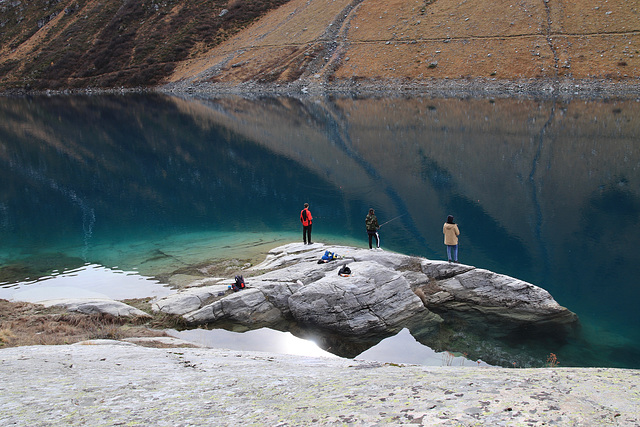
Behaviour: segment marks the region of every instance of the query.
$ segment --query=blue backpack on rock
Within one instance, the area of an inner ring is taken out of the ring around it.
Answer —
[[[318,264],[325,263],[329,262],[339,258],[339,255],[329,251],[325,251],[324,256],[323,254],[321,258],[318,262]]]

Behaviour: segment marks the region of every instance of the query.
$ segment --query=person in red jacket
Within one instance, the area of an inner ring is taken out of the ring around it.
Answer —
[[[311,238],[312,224],[312,217],[311,213],[308,208],[309,208],[309,204],[305,202],[303,209],[300,214],[300,220],[303,226],[303,240],[304,244],[312,244]]]

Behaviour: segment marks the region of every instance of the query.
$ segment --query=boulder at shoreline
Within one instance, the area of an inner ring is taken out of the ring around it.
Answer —
[[[433,349],[456,350],[470,354],[473,359],[482,359],[490,363],[507,365],[503,357],[488,349],[486,342],[501,339],[525,329],[531,335],[552,334],[559,339],[569,335],[578,323],[577,315],[557,303],[546,290],[524,281],[471,266],[432,260],[390,252],[333,245],[292,243],[272,249],[263,262],[244,271],[247,289],[235,293],[225,289],[232,279],[204,288],[190,288],[153,302],[154,310],[182,316],[190,326],[205,325],[215,327],[232,325],[249,329],[264,327],[283,330],[295,327],[302,335],[310,331],[320,336],[319,345],[341,356],[353,357],[386,336],[394,335],[406,326],[417,340]],[[338,254],[339,258],[329,262],[319,262],[326,251]],[[347,278],[337,274],[343,265],[349,265],[351,273]],[[484,343],[484,349],[468,349],[475,341]]]
[[[61,307],[71,312],[77,312],[85,314],[96,314],[98,313],[111,315],[115,317],[136,317],[147,318],[151,316],[143,311],[122,302],[106,298],[64,298],[66,299],[45,300],[40,303],[46,307]]]

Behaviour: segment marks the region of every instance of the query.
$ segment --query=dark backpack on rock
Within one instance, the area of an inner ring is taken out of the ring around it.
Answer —
[[[245,285],[243,276],[241,274],[240,276],[236,275],[235,278],[235,282],[233,286],[232,287],[234,291],[238,291],[244,289],[245,289]]]
[[[346,265],[345,265],[339,270],[338,274],[341,276],[348,276],[352,273],[351,272],[350,268]]]

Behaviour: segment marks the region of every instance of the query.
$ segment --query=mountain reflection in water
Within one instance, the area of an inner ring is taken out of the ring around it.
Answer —
[[[124,96],[80,96],[0,99],[0,181],[0,281],[5,287],[86,263],[137,271],[144,276],[169,280],[194,265],[226,257],[215,236],[245,234],[299,238],[298,212],[309,201],[314,218],[314,240],[333,243],[365,245],[364,218],[369,207],[375,208],[380,222],[401,216],[381,229],[381,246],[390,250],[437,259],[443,259],[442,222],[452,213],[461,230],[460,255],[462,262],[517,277],[547,289],[563,305],[579,314],[583,328],[579,340],[541,343],[541,352],[555,353],[562,365],[640,367],[640,316],[635,306],[639,298],[640,255],[635,247],[640,238],[640,102],[630,101],[383,98],[231,98],[186,100],[156,95]],[[516,351],[520,344],[515,337],[511,344]],[[214,245],[215,257],[206,249]]]

